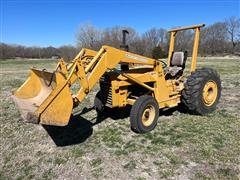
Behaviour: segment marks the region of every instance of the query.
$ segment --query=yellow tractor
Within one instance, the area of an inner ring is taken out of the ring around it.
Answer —
[[[58,63],[56,70],[53,72],[32,68],[29,77],[20,88],[13,93],[13,98],[19,109],[23,118],[28,122],[45,124],[46,125],[64,126],[68,124],[73,108],[83,101],[88,94],[99,81],[100,89],[96,96],[94,101],[95,109],[99,112],[104,111],[105,107],[117,108],[123,108],[129,105],[131,106],[130,119],[131,128],[136,132],[141,133],[145,133],[153,130],[157,123],[159,115],[159,109],[175,107],[179,105],[183,106],[192,113],[202,115],[209,113],[215,110],[221,94],[221,83],[220,78],[215,70],[208,68],[196,69],[196,63],[199,43],[200,29],[204,24],[189,26],[170,30],[170,41],[169,54],[167,63],[154,59],[135,54],[127,51],[127,47],[125,44],[120,50],[109,46],[103,46],[98,52],[83,48],[71,63],[67,64],[61,59]],[[175,52],[174,47],[175,37],[179,31],[187,30],[192,28],[195,32],[191,65],[189,74],[184,73],[187,53],[183,52]],[[78,80],[80,84],[79,90],[75,95],[70,88]]]

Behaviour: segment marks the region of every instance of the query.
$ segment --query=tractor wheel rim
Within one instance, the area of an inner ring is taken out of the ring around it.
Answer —
[[[152,105],[148,105],[148,107],[147,105],[142,115],[142,121],[143,125],[147,127],[148,126],[150,126],[153,122],[155,118],[155,109]]]
[[[218,92],[218,90],[216,82],[215,82],[211,80],[212,81],[208,81],[205,85],[203,89],[203,101],[206,106],[210,106],[213,105],[216,100]]]

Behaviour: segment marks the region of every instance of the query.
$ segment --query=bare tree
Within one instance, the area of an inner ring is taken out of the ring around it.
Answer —
[[[62,58],[64,58],[65,61],[69,61],[73,59],[76,55],[77,53],[77,49],[73,46],[67,45],[69,46],[60,46],[62,47],[58,48],[59,54]]]
[[[103,31],[102,41],[101,43],[105,45],[109,45],[114,47],[119,48],[120,44],[121,44],[122,32],[122,28],[120,26],[116,26],[112,28],[108,28]]]
[[[93,50],[98,50],[101,46],[101,38],[102,32],[94,27],[90,24],[82,24],[80,28],[78,33],[77,34],[77,43],[78,47],[83,48],[83,47],[88,48],[95,49]]]
[[[217,54],[221,54],[227,51],[227,35],[226,24],[222,22],[218,22],[203,29],[201,33],[200,49],[202,54],[209,54],[213,55]]]
[[[192,51],[193,39],[193,34],[191,30],[186,30],[188,31],[182,31],[177,33],[176,37],[175,46],[175,50],[178,51],[188,51],[190,53]]]
[[[235,48],[237,44],[240,40],[240,18],[238,18],[234,16],[231,17],[225,20],[225,22],[228,34],[229,40],[231,41],[232,47],[232,52],[234,55]]]
[[[145,45],[146,47],[145,41],[140,36],[136,36],[133,41],[129,44],[129,48],[131,52],[141,55],[145,55],[146,54],[145,50],[146,51]]]
[[[112,28],[108,28],[104,30],[102,36],[102,40],[101,44],[105,45],[109,45],[115,47],[115,48],[119,48],[122,43],[122,30],[126,30],[130,33],[129,34],[126,39],[126,43],[129,44],[130,48],[129,50],[133,52],[137,49],[136,48],[135,43],[138,37],[138,35],[134,29],[130,27],[118,26],[116,26]]]
[[[4,43],[1,43],[0,46],[0,59],[4,59],[9,58],[9,55],[7,54],[8,50],[7,52],[8,46],[8,45]]]
[[[151,56],[152,52],[153,49],[158,46],[164,46],[166,43],[165,44],[166,32],[167,34],[166,30],[162,29],[159,29],[153,28],[144,33],[142,37],[144,42],[145,42],[145,55],[147,56]]]

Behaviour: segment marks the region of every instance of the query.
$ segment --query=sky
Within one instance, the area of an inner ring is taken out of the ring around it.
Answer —
[[[76,35],[81,25],[88,23],[99,29],[109,28],[118,25],[133,27],[137,32],[142,33],[154,27],[168,29],[173,27],[177,27],[204,23],[208,25],[218,21],[222,21],[226,18],[232,16],[240,17],[240,0],[114,0],[29,0],[1,0],[0,17],[1,30],[0,37],[0,42],[12,44],[19,44],[27,46],[39,46],[43,47],[50,46],[58,47],[62,45],[76,45]]]

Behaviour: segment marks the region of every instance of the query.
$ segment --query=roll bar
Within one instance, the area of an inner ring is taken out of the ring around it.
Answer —
[[[193,72],[195,71],[196,67],[197,57],[199,44],[200,32],[200,28],[205,26],[205,24],[199,24],[197,25],[189,26],[178,28],[172,29],[167,32],[170,32],[170,42],[169,49],[168,60],[167,64],[169,68],[170,64],[170,63],[172,56],[172,55],[174,51],[175,37],[177,33],[177,32],[186,30],[193,29],[195,32],[194,42],[192,56],[191,68],[190,71]]]

